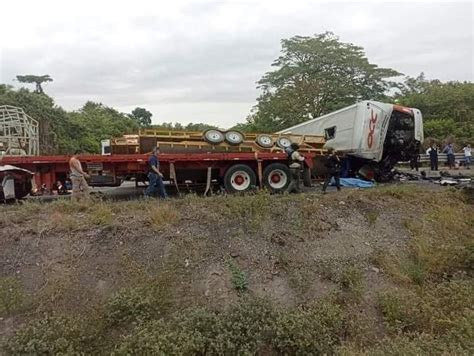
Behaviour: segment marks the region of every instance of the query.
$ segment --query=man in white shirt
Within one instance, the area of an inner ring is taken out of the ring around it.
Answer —
[[[465,164],[466,169],[470,169],[471,158],[472,156],[471,152],[471,148],[470,144],[467,144],[463,149],[464,152]]]
[[[83,171],[81,163],[78,158],[80,151],[76,151],[69,161],[69,165],[71,173],[70,174],[70,178],[72,182],[72,200],[78,200],[83,197],[88,197],[90,193],[90,189],[87,183],[86,178],[91,178],[87,173]]]

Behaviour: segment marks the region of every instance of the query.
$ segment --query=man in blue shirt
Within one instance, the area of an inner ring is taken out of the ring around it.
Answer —
[[[148,160],[148,165],[149,171],[148,173],[149,185],[144,193],[147,198],[153,195],[158,191],[159,196],[162,198],[168,198],[164,185],[162,178],[163,178],[163,174],[159,170],[159,162],[158,158],[159,152],[159,148],[155,147],[153,150],[151,155]]]
[[[444,148],[443,153],[445,153],[447,154],[447,158],[448,164],[450,169],[454,169],[455,165],[454,158],[455,160],[454,153],[454,148],[452,143],[448,143],[446,147]]]

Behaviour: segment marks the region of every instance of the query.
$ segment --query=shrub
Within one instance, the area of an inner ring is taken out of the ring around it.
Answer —
[[[133,322],[145,321],[157,317],[160,313],[160,303],[159,294],[156,287],[145,286],[143,287],[139,287],[123,289],[113,295],[106,303],[105,309],[107,322],[111,325],[115,325]]]
[[[19,310],[24,306],[25,298],[23,288],[19,280],[13,277],[2,277],[0,280],[0,315],[8,314],[13,313]]]
[[[132,334],[124,338],[122,342],[116,349],[117,354],[141,354],[186,355],[198,354],[215,355],[238,355],[256,354],[263,345],[273,319],[272,309],[264,302],[259,300],[245,300],[218,314],[202,309],[190,311],[186,310],[176,314],[168,320],[156,320],[139,325]]]
[[[185,311],[177,315],[168,322],[161,320],[155,320],[138,326],[131,335],[125,337],[116,349],[116,353],[120,355],[139,354],[177,355],[200,354],[205,354],[208,348],[214,333],[216,319],[216,315],[205,310],[199,309],[192,311]]]
[[[379,306],[384,317],[385,321],[391,330],[405,332],[410,331],[423,333],[428,330],[435,335],[443,335],[449,332],[471,311],[474,304],[474,286],[471,281],[459,280],[454,280],[436,284],[427,285],[423,288],[419,288],[416,293],[406,291],[394,290],[390,291],[379,296]]]
[[[60,316],[45,316],[44,318],[37,320],[31,322],[16,332],[14,336],[7,340],[3,346],[4,350],[8,354],[81,354],[93,352],[98,341],[94,328],[82,319],[78,318],[68,318]]]
[[[232,306],[223,313],[219,314],[216,325],[216,334],[210,345],[210,353],[217,355],[251,355],[256,354],[259,349],[263,347],[274,321],[274,315],[273,310],[270,305],[263,300],[257,299],[253,300],[245,299],[242,302]]]
[[[469,349],[465,349],[460,344],[441,339],[438,339],[429,334],[423,333],[418,334],[412,334],[400,335],[390,338],[386,338],[382,340],[375,346],[369,349],[366,353],[368,355],[406,355],[410,356],[425,355],[469,355]]]
[[[271,342],[276,351],[289,355],[309,355],[332,354],[343,330],[343,314],[341,308],[336,304],[329,300],[322,300],[306,308],[302,308],[291,312],[281,312],[272,328],[273,332],[273,338]]]

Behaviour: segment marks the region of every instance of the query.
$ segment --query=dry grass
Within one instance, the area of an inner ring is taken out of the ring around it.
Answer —
[[[158,229],[168,225],[173,225],[178,223],[180,218],[179,213],[175,207],[171,204],[158,204],[160,205],[148,207],[146,213],[148,216],[148,220],[153,228]]]

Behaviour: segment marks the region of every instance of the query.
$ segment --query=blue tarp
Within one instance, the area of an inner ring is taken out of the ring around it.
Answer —
[[[370,181],[366,181],[361,179],[353,178],[340,178],[340,182],[341,186],[346,187],[370,188],[374,187],[375,183]],[[331,180],[331,185],[335,185],[335,182],[333,177]]]

